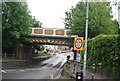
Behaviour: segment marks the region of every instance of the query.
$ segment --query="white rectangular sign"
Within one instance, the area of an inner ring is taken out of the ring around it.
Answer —
[[[78,62],[80,62],[81,58],[81,56],[78,52],[76,60]]]

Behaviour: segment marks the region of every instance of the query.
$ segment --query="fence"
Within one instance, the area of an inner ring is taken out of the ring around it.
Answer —
[[[6,54],[2,54],[2,58],[16,58],[15,54],[10,54],[4,53]]]
[[[27,59],[26,54],[22,53],[24,54],[19,54],[19,56],[17,56],[17,54],[12,53],[14,54],[9,54],[5,53],[1,55],[3,56],[0,58],[5,59],[9,59],[7,58],[14,59],[26,59],[26,57]]]
[[[29,45],[21,44],[16,53],[8,54],[10,53],[3,53],[1,57],[2,58],[10,58],[23,59],[27,59],[32,58],[32,50],[33,50],[31,45]]]

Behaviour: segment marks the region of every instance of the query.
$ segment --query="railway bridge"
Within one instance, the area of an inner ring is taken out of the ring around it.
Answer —
[[[54,45],[58,45],[69,46],[73,46],[74,37],[76,37],[76,35],[70,35],[70,30],[66,29],[57,29],[43,28],[32,28],[31,26],[30,31],[30,36],[29,36],[33,44],[34,43],[41,44]]]

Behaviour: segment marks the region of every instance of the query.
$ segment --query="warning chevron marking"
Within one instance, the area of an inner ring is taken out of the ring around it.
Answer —
[[[36,42],[39,42],[39,40],[36,40]]]

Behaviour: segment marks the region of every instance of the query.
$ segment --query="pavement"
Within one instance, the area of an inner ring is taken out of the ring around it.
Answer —
[[[72,75],[77,75],[76,74],[76,72],[80,72],[81,70],[80,65],[76,64],[76,62],[72,60],[70,60],[67,64],[67,66],[68,72],[69,70]],[[95,73],[92,73],[91,71],[86,70],[86,75],[82,78],[87,79],[92,79],[92,78],[92,74],[94,74],[94,77],[93,78],[96,79],[109,79],[103,76],[101,76]],[[64,75],[63,74],[63,76],[64,76]],[[75,77],[76,76],[74,76],[74,77]]]

